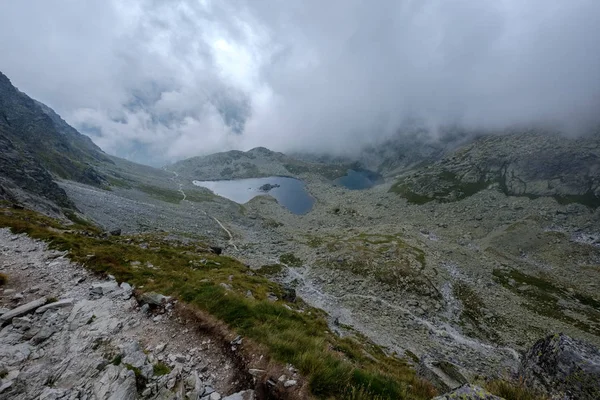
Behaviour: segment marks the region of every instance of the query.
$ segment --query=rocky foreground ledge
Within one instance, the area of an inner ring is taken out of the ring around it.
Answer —
[[[14,235],[7,229],[0,229],[0,272],[10,278],[0,292],[0,399],[145,399],[246,400],[265,397],[251,389],[256,387],[253,376],[266,371],[246,369],[232,354],[242,342],[239,337],[225,347],[214,338],[195,329],[179,315],[180,305],[170,298],[151,292],[134,296],[134,288],[124,282],[119,285],[114,278],[102,279],[69,260],[66,253],[49,249],[45,243],[31,239],[25,235]],[[590,399],[600,399],[600,350],[585,343],[557,333],[540,340],[523,356],[519,373],[524,386],[520,388],[500,380],[495,386],[485,382],[485,389],[460,379],[440,392],[449,391],[435,399]],[[296,369],[291,368],[278,378],[281,386],[289,389],[300,384]],[[540,397],[532,397],[527,388],[534,388]],[[309,398],[297,392],[297,396],[285,398]]]
[[[0,399],[174,399],[254,399],[253,392],[244,372],[238,370],[235,364],[214,340],[181,325],[174,311],[174,303],[159,295],[145,296],[141,303],[134,298],[132,287],[125,283],[119,285],[113,280],[101,280],[65,258],[63,253],[47,249],[46,245],[22,235],[12,235],[8,229],[0,229],[1,271],[10,277],[10,285],[2,292],[1,301],[6,306],[0,310]]]

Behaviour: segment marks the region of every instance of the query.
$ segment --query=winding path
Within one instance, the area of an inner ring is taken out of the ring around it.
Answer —
[[[239,250],[234,242],[234,238],[230,230],[228,230],[222,222],[215,217],[208,214],[205,210],[201,210],[204,214],[215,221],[227,234],[229,238],[229,243],[236,251],[240,251]],[[165,171],[171,172],[175,176],[171,180],[178,185],[178,190],[182,195],[183,197],[181,201],[186,201],[187,196],[183,188],[183,184],[179,181],[179,177],[178,173],[174,171],[170,171],[165,169]]]

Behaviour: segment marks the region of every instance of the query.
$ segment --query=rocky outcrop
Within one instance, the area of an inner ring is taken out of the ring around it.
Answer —
[[[480,387],[475,385],[466,384],[453,391],[440,396],[434,398],[433,400],[503,400],[502,398],[494,395],[488,392],[484,389]]]
[[[93,164],[113,162],[86,136],[82,135],[70,126],[48,107],[32,99],[14,87],[8,78],[0,72],[0,188],[0,195],[4,192],[9,194],[16,200],[21,200],[22,196],[12,186],[49,200],[62,207],[73,207],[64,191],[54,183],[51,174],[67,179],[98,186],[104,184],[104,178],[98,173]],[[9,195],[2,195],[5,199]]]
[[[550,196],[562,203],[577,202],[594,208],[600,206],[600,134],[574,139],[551,133],[533,131],[523,133],[499,134],[484,136],[463,147],[432,164],[415,170],[400,178],[392,189],[415,203],[423,203],[434,200],[447,201],[455,201],[472,195],[494,184],[507,195],[535,197]]]
[[[600,350],[591,345],[562,334],[556,334],[537,341],[526,354],[523,359],[520,372],[527,385],[552,394],[562,399],[592,400],[600,398]]]
[[[21,202],[39,208],[41,202],[36,199],[40,198],[44,198],[53,202],[59,206],[72,208],[74,207],[64,190],[57,185],[48,171],[30,154],[19,149],[6,137],[2,133],[2,127],[0,127],[0,199],[16,202]]]

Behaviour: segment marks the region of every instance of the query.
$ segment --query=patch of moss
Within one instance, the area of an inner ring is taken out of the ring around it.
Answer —
[[[257,271],[261,274],[269,276],[276,275],[282,272],[284,266],[281,264],[272,264],[268,265],[265,265],[260,267]]]
[[[112,359],[111,364],[118,366],[121,364],[122,360],[122,354],[118,354]]]
[[[199,203],[204,202],[208,202],[215,201],[216,197],[216,195],[215,195],[209,191],[205,191],[195,190],[186,189],[185,191],[186,195],[186,200],[193,202]]]

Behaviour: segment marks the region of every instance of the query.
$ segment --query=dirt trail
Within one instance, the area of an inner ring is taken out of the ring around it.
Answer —
[[[219,220],[215,217],[209,214],[205,210],[201,210],[205,215],[213,219],[227,234],[229,238],[229,243],[236,251],[240,251],[234,242],[234,238],[230,230],[226,228],[226,226]],[[178,191],[183,195],[182,201],[186,201],[187,196],[183,188],[183,184],[179,182],[179,176],[177,172],[173,171],[168,171],[174,174],[174,178],[170,178],[178,185]]]
[[[0,229],[0,272],[8,276],[8,283],[0,288],[0,320],[6,327],[0,331],[0,370],[0,399],[59,398],[136,399],[160,399],[189,394],[194,398],[202,398],[211,392],[229,394],[238,391],[243,377],[236,368],[236,363],[225,353],[217,340],[182,324],[176,313],[177,305],[157,295],[159,307],[146,303],[142,308],[132,296],[133,289],[125,283],[119,284],[113,279],[103,280],[87,271],[80,265],[70,262],[65,255],[48,249],[46,244],[22,235],[14,235],[7,229]],[[49,298],[59,300],[27,313],[9,318],[16,307],[38,300],[45,304]]]

